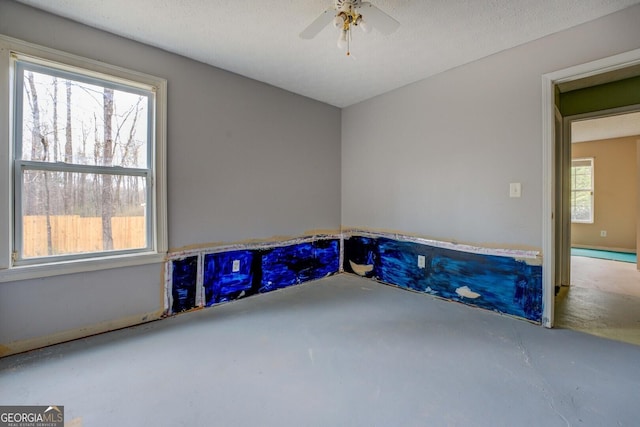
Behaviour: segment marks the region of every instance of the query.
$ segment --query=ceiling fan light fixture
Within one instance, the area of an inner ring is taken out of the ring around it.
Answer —
[[[340,49],[347,48],[347,56],[350,55],[351,30],[353,26],[360,26],[364,33],[369,33],[373,26],[385,35],[390,34],[400,26],[399,22],[369,2],[360,0],[334,0],[334,6],[326,10],[319,16],[300,33],[300,37],[304,39],[312,39],[326,26],[332,23],[335,28],[339,30],[338,46]],[[359,13],[361,9],[368,18],[365,22],[363,15]]]
[[[346,47],[348,43],[348,30],[343,29],[340,33],[338,40],[337,45],[339,49],[342,49]]]
[[[356,23],[357,27],[358,25],[364,33],[369,33],[371,32],[371,28],[361,15],[360,16],[357,22]]]

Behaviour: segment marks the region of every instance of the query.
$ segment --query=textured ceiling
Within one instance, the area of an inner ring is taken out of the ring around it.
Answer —
[[[630,113],[579,121],[572,122],[571,127],[571,138],[573,143],[607,139],[640,135],[640,111],[634,113]]]
[[[173,52],[312,98],[340,107],[347,106],[466,63],[617,11],[640,2],[640,0],[369,0],[401,23],[400,29],[386,37],[376,30],[366,34],[354,30],[350,58],[336,47],[337,30],[330,25],[324,29],[312,40],[302,40],[297,35],[321,13],[333,4],[333,0],[274,0],[264,1],[230,0],[19,0],[24,3],[82,23]]]

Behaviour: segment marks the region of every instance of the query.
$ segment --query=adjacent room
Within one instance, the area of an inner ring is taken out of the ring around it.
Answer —
[[[236,1],[0,0],[0,425],[11,425],[29,408],[57,426],[157,425],[161,426],[434,425],[635,425],[640,416],[634,397],[640,393],[640,276],[638,269],[640,130],[634,128],[640,105],[640,0],[480,1],[333,0],[249,2]],[[601,118],[618,121],[583,129]],[[591,290],[618,296],[609,300]]]
[[[640,334],[634,314],[640,306],[640,276],[638,272],[637,248],[638,194],[638,162],[637,147],[640,142],[640,115],[637,111],[640,106],[631,105],[618,110],[596,111],[566,118],[567,130],[571,130],[571,172],[569,176],[571,180],[571,216],[570,283],[561,289],[557,303],[556,327],[566,327],[606,337],[619,339],[636,344],[640,343]],[[615,96],[612,90],[606,92],[608,97]],[[632,82],[633,78],[617,82]]]

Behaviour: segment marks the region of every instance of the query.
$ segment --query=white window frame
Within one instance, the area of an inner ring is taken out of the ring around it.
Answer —
[[[570,216],[572,217],[571,222],[578,224],[593,224],[595,215],[594,209],[595,205],[594,201],[595,197],[595,188],[594,190],[595,183],[594,158],[590,157],[584,158],[572,158],[572,171],[575,163],[580,162],[589,162],[591,172],[590,199],[590,211],[591,215],[589,220],[574,220],[572,215]],[[572,181],[571,192],[571,209],[573,214],[574,207],[573,202],[574,198],[573,196],[576,191],[586,191],[581,189],[579,190],[575,190],[573,187],[573,183]]]
[[[166,156],[166,97],[167,83],[164,79],[21,41],[0,35],[0,282],[19,280],[162,262],[165,258],[167,250]],[[148,218],[151,223],[151,245],[146,250],[133,253],[99,254],[89,254],[85,257],[74,257],[46,259],[41,257],[36,264],[15,262],[14,234],[18,228],[14,214],[15,201],[14,186],[15,181],[14,144],[14,62],[16,58],[29,58],[30,62],[46,65],[55,64],[59,70],[72,72],[81,69],[89,76],[127,84],[136,82],[143,87],[153,87],[155,92],[155,122],[153,128],[155,143],[151,150],[151,185]]]

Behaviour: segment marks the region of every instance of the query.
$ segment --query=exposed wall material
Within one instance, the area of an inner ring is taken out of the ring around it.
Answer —
[[[166,266],[165,299],[165,314],[172,314],[234,300],[248,296],[264,293],[328,276],[340,272],[340,235],[321,235],[270,243],[224,246],[213,248],[188,251],[172,254]]]
[[[540,322],[542,311],[542,269],[536,252],[518,251],[498,251],[487,249],[466,247],[464,251],[448,248],[445,243],[436,246],[433,241],[392,234],[352,233],[344,240],[344,271],[356,274],[410,290],[427,293],[447,299],[524,318],[531,321]],[[501,255],[491,254],[492,251]]]
[[[165,301],[165,314],[170,315],[287,287],[335,274],[344,271],[410,290],[427,293],[443,298],[540,322],[542,309],[540,256],[537,251],[477,247],[433,240],[408,235],[360,230],[350,230],[342,234],[317,235],[290,240],[231,245],[182,251],[171,254],[166,264]]]
[[[440,248],[469,253],[500,256],[504,256],[530,260],[530,262],[541,262],[539,251],[530,249],[501,248],[497,247],[485,247],[446,241],[431,239],[415,235],[411,235],[400,232],[378,231],[367,229],[350,228],[343,231],[343,237],[348,238],[352,236],[359,236],[375,238],[382,237],[386,237],[401,241],[411,242]]]

